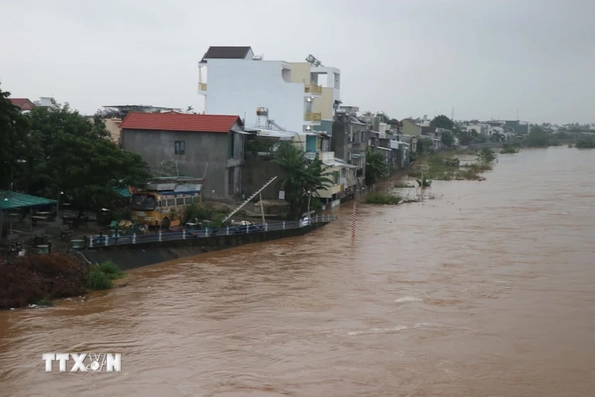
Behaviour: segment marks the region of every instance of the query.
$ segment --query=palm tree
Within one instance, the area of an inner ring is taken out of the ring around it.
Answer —
[[[327,176],[329,167],[325,166],[317,155],[314,160],[308,160],[303,151],[292,144],[283,142],[278,149],[274,161],[281,166],[286,175],[279,180],[280,187],[285,191],[285,199],[288,201],[290,214],[298,219],[303,211],[309,195],[316,197],[318,196],[317,190],[323,190],[331,186],[332,182]]]
[[[385,159],[383,153],[374,150],[370,147],[368,147],[366,153],[366,162],[365,179],[366,185],[371,185],[375,183],[378,179],[385,177],[388,173],[388,166]]]

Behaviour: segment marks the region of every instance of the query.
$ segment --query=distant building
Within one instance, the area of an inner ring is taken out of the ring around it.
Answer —
[[[56,103],[55,99],[52,97],[41,97],[40,100],[36,101],[34,101],[35,106],[40,107],[54,107]]]
[[[368,125],[352,115],[345,112],[338,111],[335,118],[331,140],[331,148],[336,158],[348,164],[356,166],[346,175],[345,191],[340,195],[343,197],[353,196],[358,189],[365,186],[365,157],[368,144]]]
[[[159,169],[165,162],[173,162],[181,175],[206,178],[204,186],[204,196],[208,198],[227,199],[240,194],[241,186],[241,166],[244,160],[245,134],[240,116],[224,115],[202,115],[171,112],[163,113],[134,113],[128,114],[121,124],[121,133],[122,147],[126,150],[140,154],[152,170]]]
[[[524,135],[529,134],[530,130],[530,124],[527,122],[522,122],[518,120],[505,120],[504,122],[504,126],[511,128],[512,128],[517,135]]]
[[[10,102],[14,105],[19,107],[20,108],[22,112],[27,112],[33,110],[36,106],[33,102],[26,98],[9,98]]]
[[[409,118],[407,118],[400,121],[400,127],[402,134],[406,135],[417,136],[421,136],[423,131],[421,126],[413,120]]]
[[[251,47],[210,47],[199,63],[199,79],[198,90],[200,94],[205,96],[205,114],[239,114],[248,128],[256,127],[257,118],[255,112],[257,108],[268,108],[274,119],[274,123],[279,129],[298,132],[316,131],[323,118],[332,120],[332,112],[339,100],[340,71],[335,68],[324,67],[317,62],[291,63],[279,60],[264,60],[262,56],[255,56]],[[326,77],[324,84],[328,86],[326,90],[317,81]]]

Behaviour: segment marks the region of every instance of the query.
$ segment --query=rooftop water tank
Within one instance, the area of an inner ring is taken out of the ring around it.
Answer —
[[[264,107],[258,107],[256,112],[257,116],[268,116],[269,112],[268,108]]]

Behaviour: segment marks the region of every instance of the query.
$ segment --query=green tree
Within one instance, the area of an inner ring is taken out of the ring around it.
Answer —
[[[466,131],[461,131],[459,135],[459,141],[461,145],[466,146],[472,143],[473,141],[473,137],[470,132]]]
[[[22,114],[19,107],[13,105],[8,98],[10,97],[10,92],[0,90],[0,189],[9,189],[13,185],[15,176],[18,171],[18,168],[22,165],[23,157],[27,150],[28,131],[29,127],[28,122],[28,118]]]
[[[418,155],[426,154],[430,152],[431,152],[431,148],[433,144],[432,140],[428,138],[422,138],[417,141],[416,150],[416,151]]]
[[[29,114],[31,127],[29,134],[31,149],[26,156],[26,164],[19,176],[19,185],[30,194],[56,198],[61,191],[82,212],[86,208],[97,206],[107,206],[118,197],[112,187],[130,186],[143,187],[150,176],[146,169],[146,164],[139,155],[121,149],[109,139],[109,133],[105,128],[104,122],[97,116],[93,122],[67,106],[56,106],[48,108],[36,108]]]
[[[434,118],[430,123],[430,125],[439,128],[447,129],[448,130],[453,131],[455,126],[453,121],[446,116],[444,115],[439,115]]]
[[[328,177],[328,167],[324,165],[317,155],[314,160],[308,160],[303,151],[287,141],[280,144],[273,161],[280,165],[285,174],[279,181],[280,188],[285,191],[285,199],[289,204],[289,211],[291,216],[298,220],[304,211],[310,194],[312,198],[319,196],[317,191],[326,189],[332,185],[332,181]]]
[[[441,140],[442,144],[448,147],[452,147],[453,146],[455,141],[453,135],[449,132],[443,132],[441,136]]]
[[[524,145],[530,147],[546,147],[551,145],[552,141],[552,134],[547,132],[540,127],[535,125],[531,127],[530,133],[524,137],[523,142]]]
[[[366,153],[366,160],[365,181],[366,185],[370,185],[374,184],[378,180],[386,176],[389,172],[387,163],[386,162],[384,154],[378,151],[373,150],[371,147],[368,147]]]

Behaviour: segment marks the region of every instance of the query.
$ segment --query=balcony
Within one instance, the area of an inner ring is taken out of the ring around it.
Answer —
[[[321,120],[321,113],[319,112],[306,112],[304,116],[304,120],[306,121],[313,122],[320,122]]]
[[[335,155],[333,151],[318,151],[314,152],[307,152],[305,153],[305,157],[309,160],[314,160],[317,155],[321,161],[333,161],[335,157]]]
[[[198,83],[198,90],[200,94],[206,94],[207,90],[207,83]]]
[[[316,95],[321,95],[322,93],[322,86],[321,86],[314,84],[306,84],[305,86],[305,90],[304,92],[309,94]]]

